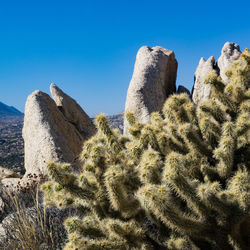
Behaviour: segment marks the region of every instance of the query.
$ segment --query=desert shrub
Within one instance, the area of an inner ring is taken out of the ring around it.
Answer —
[[[82,217],[67,218],[64,223],[68,232],[68,240],[65,249],[182,249],[250,249],[250,149],[249,145],[250,141],[250,57],[247,49],[227,73],[230,82],[225,86],[215,70],[207,76],[206,84],[211,84],[211,97],[195,106],[187,94],[174,95],[168,98],[161,113],[152,113],[149,124],[140,124],[130,112],[126,116],[130,126],[130,137],[125,137],[117,130],[111,129],[105,116],[100,114],[96,119],[98,134],[85,142],[81,156],[83,164],[80,174],[75,174],[70,164],[49,163],[48,170],[51,180],[41,186],[45,193],[45,204],[61,207],[74,207],[82,211]]]
[[[0,177],[0,197],[3,202],[3,206],[0,210],[0,223],[6,215],[17,211],[16,202],[16,201],[20,202],[22,207],[25,208],[33,206],[35,206],[36,201],[35,203],[36,192],[38,191],[37,186],[38,184],[43,182],[47,180],[47,177],[46,177],[42,175],[38,176],[35,174],[28,174],[28,175],[25,182],[22,182],[22,177],[16,182],[11,183],[7,184],[3,184]],[[41,195],[39,195],[39,201],[41,204],[42,200]]]
[[[33,186],[32,189],[23,188],[17,192],[12,191],[12,193],[1,185],[1,197],[5,202],[4,211],[2,211],[2,217],[0,221],[0,231],[2,231],[0,237],[0,249],[37,250],[47,250],[62,249],[67,235],[66,231],[63,225],[63,222],[67,217],[75,215],[72,209],[59,210],[58,208],[48,208],[43,205],[43,193],[40,191],[38,186]]]

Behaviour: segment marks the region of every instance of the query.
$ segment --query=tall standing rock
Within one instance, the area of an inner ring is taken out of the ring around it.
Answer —
[[[94,125],[89,117],[80,106],[76,101],[66,94],[58,87],[53,83],[50,86],[50,91],[55,102],[60,111],[62,112],[67,121],[74,125],[81,134],[84,140],[85,140],[94,135],[96,131],[96,129]]]
[[[125,113],[128,111],[133,112],[137,120],[142,123],[147,123],[150,118],[150,114],[155,111],[160,111],[167,97],[176,91],[176,84],[177,62],[175,58],[174,52],[171,51],[158,46],[151,48],[144,46],[139,49],[137,55],[132,78],[128,89],[125,107]],[[124,134],[128,134],[128,128],[129,126],[125,118],[124,120]]]
[[[200,61],[195,73],[195,80],[192,95],[192,99],[195,104],[197,104],[202,100],[206,100],[209,98],[210,94],[210,89],[211,89],[210,85],[206,84],[204,84],[204,81],[208,73],[214,69],[215,67],[215,59],[212,55],[207,61],[202,57],[200,60]]]
[[[25,165],[26,173],[41,173],[46,175],[46,165],[49,161],[72,162],[75,157],[80,153],[82,147],[83,139],[81,135],[73,125],[66,121],[62,113],[60,112],[55,103],[47,94],[40,91],[34,91],[27,99],[25,107],[25,111],[23,131],[25,158]]]
[[[228,79],[226,75],[225,74],[226,70],[230,68],[233,62],[240,58],[241,53],[239,45],[236,44],[231,42],[226,42],[223,47],[221,51],[221,55],[219,58],[217,63],[215,65],[215,60],[213,56],[211,57],[206,61],[202,57],[201,59],[195,73],[195,79],[192,96],[193,102],[197,104],[201,101],[204,100],[208,99],[210,95],[210,85],[204,84],[204,80],[209,72],[215,69],[221,77],[223,82],[226,84],[228,83]]]
[[[221,51],[221,55],[218,60],[218,67],[220,71],[220,75],[221,77],[223,82],[228,83],[228,79],[226,75],[225,74],[226,70],[231,67],[232,63],[240,57],[241,53],[239,45],[236,44],[231,42],[226,42],[223,47]]]

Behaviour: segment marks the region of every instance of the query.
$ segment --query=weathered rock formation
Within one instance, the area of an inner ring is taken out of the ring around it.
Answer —
[[[225,74],[226,70],[231,67],[232,63],[240,57],[241,53],[239,45],[234,43],[226,42],[221,51],[221,55],[218,60],[218,62],[217,62],[221,77],[223,82],[227,83],[228,81],[228,79],[226,75]]]
[[[148,122],[150,117],[150,113],[161,110],[163,105],[165,101],[168,96],[176,91],[176,84],[177,62],[175,58],[174,52],[171,51],[158,46],[151,48],[144,46],[139,49],[137,55],[132,78],[128,89],[125,107],[125,113],[128,111],[133,112],[138,121],[144,123]],[[128,134],[128,124],[125,118],[124,121],[124,134]]]
[[[50,91],[55,102],[60,111],[62,112],[64,116],[67,121],[75,126],[82,136],[84,140],[85,140],[94,135],[96,131],[96,129],[94,125],[89,117],[80,106],[76,101],[66,94],[58,87],[53,83],[50,86]]]
[[[12,176],[4,177],[2,181],[5,186],[11,187],[12,190],[18,187],[18,189],[25,189],[31,186],[36,181],[38,182],[46,177],[47,173],[46,166],[49,161],[55,161],[71,163],[76,161],[78,156],[81,151],[83,142],[88,138],[95,133],[95,128],[91,120],[75,101],[67,95],[52,83],[51,88],[52,94],[55,100],[51,99],[47,94],[40,91],[33,92],[27,99],[26,103],[23,129],[22,133],[24,141],[24,162],[26,173],[22,179],[9,177],[18,177],[16,176]]]
[[[11,170],[7,168],[1,167],[0,165],[0,180],[4,178],[18,178],[22,177],[22,176]]]
[[[210,95],[210,86],[205,84],[204,85],[204,80],[209,72],[215,69],[221,77],[223,82],[227,85],[228,80],[227,76],[225,74],[226,70],[229,69],[233,62],[239,58],[241,54],[240,48],[237,44],[229,42],[226,42],[223,47],[221,52],[221,56],[219,58],[217,63],[215,63],[215,59],[212,55],[206,62],[204,58],[201,58],[198,66],[195,73],[195,80],[192,95],[193,102],[197,104],[198,103],[202,100],[207,100]]]
[[[26,172],[33,173],[42,172],[40,173],[46,174],[46,166],[47,162],[51,161],[70,162],[80,153],[83,141],[82,136],[72,124],[66,121],[62,113],[60,112],[55,103],[47,94],[40,91],[35,91],[28,97],[25,108],[25,115],[24,120],[23,133],[25,152],[25,166]]]
[[[183,86],[181,85],[179,85],[177,91],[178,94],[185,93],[187,93],[190,97],[191,95],[191,94],[189,90]]]
[[[206,100],[209,98],[210,94],[210,89],[211,89],[210,85],[204,84],[204,81],[208,73],[214,69],[215,69],[215,59],[212,55],[207,61],[202,57],[200,60],[200,61],[195,73],[195,81],[193,89],[192,99],[195,104],[197,104],[202,100]]]

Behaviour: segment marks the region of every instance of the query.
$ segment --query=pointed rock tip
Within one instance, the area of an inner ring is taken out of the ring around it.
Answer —
[[[53,90],[59,91],[62,91],[55,83],[51,83],[50,88],[51,95]]]
[[[54,88],[58,86],[53,82],[50,84],[50,88]]]
[[[207,61],[211,61],[209,62],[215,63],[215,57],[214,56],[210,56]]]
[[[199,62],[199,63],[198,68],[199,66],[200,65],[204,63],[210,62],[214,64],[215,63],[215,59],[214,56],[210,56],[206,61],[204,57],[201,57],[200,61]]]
[[[203,57],[201,57],[200,60],[200,62],[205,62],[205,58]]]
[[[48,95],[46,93],[41,91],[42,90],[36,90],[32,92],[28,97],[35,96],[41,96]]]

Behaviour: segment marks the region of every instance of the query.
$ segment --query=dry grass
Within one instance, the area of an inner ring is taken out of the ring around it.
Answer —
[[[72,210],[64,211],[54,208],[47,208],[42,205],[42,193],[37,190],[27,194],[31,200],[31,206],[27,207],[26,205],[18,195],[8,193],[10,203],[9,205],[12,213],[5,217],[2,223],[6,233],[4,240],[0,239],[0,249],[16,250],[15,249],[21,250],[63,249],[63,246],[67,238],[67,234],[63,224],[64,218],[65,218],[72,214]]]

